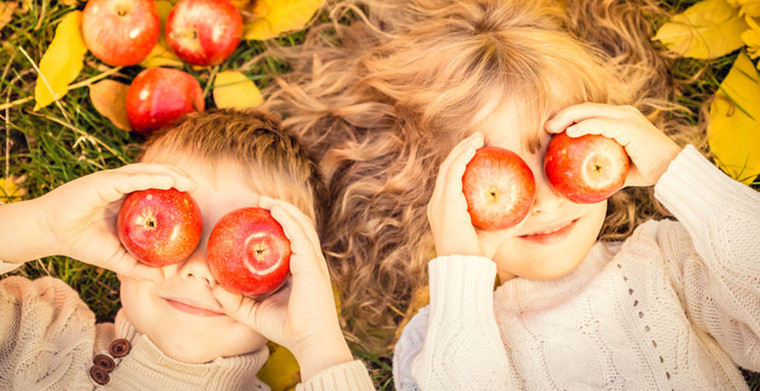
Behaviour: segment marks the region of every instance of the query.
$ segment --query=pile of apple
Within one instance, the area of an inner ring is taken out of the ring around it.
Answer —
[[[206,255],[209,268],[217,283],[232,292],[252,297],[260,297],[272,293],[284,284],[289,273],[290,244],[280,224],[270,215],[269,211],[261,208],[249,207],[232,211],[223,216],[212,229],[208,242]],[[162,267],[182,262],[194,253],[201,239],[203,228],[203,219],[198,205],[188,193],[172,189],[166,190],[150,189],[130,193],[123,202],[117,220],[117,233],[124,247],[143,264],[155,267]]]
[[[473,226],[485,230],[499,230],[513,227],[524,219],[530,211],[535,198],[535,181],[532,171],[519,155],[503,148],[488,146],[479,149],[468,164],[463,177],[463,190]],[[629,159],[623,147],[613,140],[600,135],[587,135],[573,139],[564,132],[552,137],[544,157],[544,173],[549,184],[554,191],[575,203],[595,203],[607,199],[623,187],[628,173]]]
[[[82,14],[82,33],[87,48],[99,59],[112,66],[123,66],[134,65],[146,58],[158,41],[161,26],[156,5],[153,0],[89,0]],[[239,44],[243,27],[242,18],[236,7],[228,0],[181,0],[173,6],[166,22],[165,33],[168,45],[175,54],[186,63],[199,66],[217,65],[229,57]],[[156,67],[146,69],[139,73],[129,87],[126,104],[127,115],[131,126],[138,133],[144,134],[171,123],[179,117],[190,112],[204,110],[201,86],[189,73],[174,69]]]

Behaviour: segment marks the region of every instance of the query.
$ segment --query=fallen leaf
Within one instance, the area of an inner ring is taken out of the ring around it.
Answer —
[[[739,8],[739,14],[743,16],[743,15],[747,15],[752,17],[756,17],[760,16],[760,0],[727,0],[730,5],[736,8]]]
[[[254,3],[253,15],[255,16],[244,25],[243,38],[249,40],[263,40],[271,38],[285,32],[302,29],[312,18],[316,12],[322,6],[322,0],[259,0]]]
[[[747,52],[752,59],[756,59],[760,58],[760,25],[752,18],[746,15],[745,19],[747,23],[750,28],[742,33],[741,37],[743,42],[747,45]],[[758,69],[760,69],[760,63],[758,63]]]
[[[268,359],[257,375],[260,380],[269,385],[272,391],[279,391],[294,390],[296,386],[300,381],[300,368],[295,358],[289,350],[270,341],[267,345],[271,351]]]
[[[155,2],[160,20],[160,33],[158,41],[146,58],[141,61],[139,65],[145,68],[163,66],[182,67],[184,62],[170,49],[165,36],[165,24],[169,14],[173,6],[176,1],[168,1],[164,0]]]
[[[748,27],[743,17],[740,16],[738,10],[734,8],[725,0],[703,0],[690,7],[683,12],[674,16],[659,29],[653,40],[659,40],[670,50],[684,57],[690,57],[700,59],[708,59],[722,56],[741,48],[744,44],[740,36]]]
[[[83,66],[83,58],[87,50],[81,32],[81,11],[73,11],[64,16],[57,28],[53,40],[40,61],[39,66],[40,73],[38,75],[35,87],[35,97],[36,103],[34,111],[46,106],[64,96],[67,92],[69,84],[77,78]]]
[[[74,6],[78,4],[79,0],[60,0],[61,3],[67,6]]]
[[[89,86],[89,91],[90,99],[95,109],[102,115],[110,120],[117,128],[127,131],[131,130],[126,111],[126,97],[129,86],[123,83],[113,80],[106,79]]]
[[[709,111],[708,134],[708,143],[720,167],[730,176],[746,184],[751,183],[760,173],[760,76],[748,56],[742,52],[737,58],[727,76],[722,82]]]
[[[14,1],[15,2],[0,2],[0,30],[2,30],[12,19],[13,14],[18,7],[18,3]]]
[[[259,90],[253,81],[249,80],[243,73],[236,71],[223,71],[216,75],[213,90],[213,96],[215,104],[217,108],[230,108],[243,109],[257,106],[264,101]]]
[[[27,190],[21,186],[26,179],[26,174],[16,178],[13,174],[5,178],[0,178],[0,204],[8,203],[12,202],[19,201],[27,194]]]

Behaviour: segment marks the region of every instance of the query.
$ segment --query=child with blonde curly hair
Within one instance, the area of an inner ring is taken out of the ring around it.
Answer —
[[[332,201],[332,219],[324,241],[337,281],[344,291],[344,319],[356,334],[388,343],[414,292],[430,280],[430,303],[409,322],[395,347],[394,380],[398,389],[747,389],[737,366],[760,370],[760,270],[757,266],[760,249],[754,237],[760,234],[760,194],[720,173],[700,152],[699,130],[680,117],[673,103],[680,87],[668,80],[667,63],[649,43],[650,23],[642,16],[662,14],[651,2],[487,0],[412,0],[408,1],[351,3],[334,9],[351,11],[362,23],[317,27],[298,54],[283,52],[295,67],[271,93],[269,105],[288,114],[284,124],[317,145]],[[462,173],[476,149],[486,144],[514,150],[529,166],[536,181],[536,198],[529,215],[513,228],[493,232],[473,228],[462,193]],[[606,201],[576,205],[552,190],[543,173],[543,154],[552,135],[566,131],[572,138],[591,133],[604,135],[623,145],[632,163],[624,189]]]

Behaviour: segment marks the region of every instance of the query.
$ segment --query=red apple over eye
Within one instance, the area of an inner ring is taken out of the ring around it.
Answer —
[[[129,122],[135,132],[145,134],[172,123],[183,115],[191,112],[204,110],[204,102],[200,85],[190,74],[179,70],[166,68],[155,67],[143,70],[137,75],[128,88],[126,99],[126,109]]]
[[[242,19],[236,7],[228,0],[181,0],[172,9],[168,17],[165,28],[167,41],[170,47],[182,60],[191,64],[204,66],[220,64],[234,52],[242,35]]]
[[[199,243],[202,233],[202,217],[198,204],[185,192],[181,192],[174,189],[162,190],[156,188],[130,193],[122,204],[118,215],[117,224],[118,237],[125,248],[142,263],[150,266],[159,267],[179,263],[191,255]]]
[[[157,42],[160,32],[160,23],[157,8],[153,0],[89,0],[85,6],[82,16],[82,33],[86,46],[97,58],[110,65],[133,65],[138,63],[148,55]]]
[[[468,164],[462,179],[464,193],[472,223],[475,227],[485,230],[499,230],[511,227],[520,222],[529,212],[535,196],[535,183],[533,175],[530,169],[520,156],[513,152],[502,148],[489,146],[478,149],[475,155]]]
[[[552,137],[545,152],[544,169],[547,179],[554,190],[575,203],[595,203],[606,199],[622,188],[625,182],[629,165],[629,159],[623,147],[612,139],[599,135],[585,135],[573,139],[564,132]]]
[[[280,224],[271,216],[269,211],[261,208],[250,207],[235,210],[223,216],[217,223],[210,234],[207,250],[208,263],[212,274],[217,282],[230,292],[253,297],[265,295],[274,291],[283,285],[289,273],[289,265],[291,253],[290,244]]]

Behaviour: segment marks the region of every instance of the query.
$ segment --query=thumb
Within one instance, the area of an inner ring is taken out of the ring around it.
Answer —
[[[238,294],[234,294],[219,286],[215,286],[212,291],[212,295],[219,303],[226,314],[235,320],[254,329],[258,329],[256,323],[258,316],[258,311],[260,303]]]

